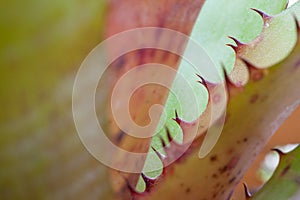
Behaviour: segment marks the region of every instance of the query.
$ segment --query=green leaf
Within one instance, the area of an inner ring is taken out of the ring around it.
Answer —
[[[225,0],[208,0],[205,3],[197,19],[190,37],[201,45],[212,59],[219,71],[222,71],[221,63],[225,63],[225,67],[229,72],[233,68],[235,60],[235,55],[231,48],[225,44],[234,42],[227,37],[233,36],[245,41],[251,41],[260,34],[263,26],[261,17],[250,8],[256,8],[271,14],[276,14],[282,11],[287,5],[288,0],[266,1],[245,1],[235,0],[229,2]],[[172,135],[178,142],[182,142],[182,131],[179,125],[173,120],[176,110],[182,119],[190,122],[200,116],[206,108],[208,101],[208,94],[206,88],[198,83],[199,79],[195,74],[199,74],[191,64],[182,59],[178,71],[188,82],[193,88],[194,94],[188,94],[184,93],[185,90],[175,77],[171,91],[165,104],[164,112],[167,113],[167,119],[165,125],[170,131]],[[145,164],[146,172],[153,167],[157,169],[162,164],[155,162],[157,159],[150,147],[150,154],[148,159]],[[195,95],[198,99],[199,111],[188,110],[191,103],[195,104],[195,102],[190,102],[191,95]],[[157,149],[161,148],[161,142],[158,137],[154,137],[152,141],[151,146]],[[164,129],[159,129],[156,134],[166,140],[166,133]],[[148,173],[149,176],[156,177],[161,171],[154,173]],[[178,99],[184,100],[179,103]]]
[[[299,88],[297,84],[300,80],[300,56],[300,42],[299,37],[300,32],[298,29],[297,42],[291,53],[281,62],[265,70],[261,70],[255,69],[248,63],[250,71],[250,79],[248,84],[244,86],[242,90],[229,86],[230,98],[227,111],[229,115],[224,128],[220,139],[212,151],[207,157],[200,159],[197,155],[197,149],[187,157],[184,162],[173,166],[171,175],[162,177],[160,182],[165,184],[161,184],[154,188],[148,199],[154,199],[163,194],[166,199],[178,198],[181,194],[183,199],[187,196],[192,199],[203,198],[209,199],[229,197],[258,153],[260,152],[268,140],[281,124],[299,104],[300,92]],[[296,32],[294,19],[290,18],[292,23],[287,23],[292,26],[289,30]],[[284,14],[289,15],[296,10],[290,9]],[[276,23],[277,29],[279,32],[281,25]],[[194,142],[201,145],[202,140]],[[300,2],[295,6],[300,7]],[[259,74],[259,79],[256,78]]]
[[[286,154],[282,153],[283,152],[278,151],[280,157],[280,161],[278,166],[276,170],[270,180],[256,193],[249,199],[254,200],[271,200],[275,199],[277,200],[296,199],[297,195],[299,195],[300,189],[300,145],[297,148],[290,152]]]

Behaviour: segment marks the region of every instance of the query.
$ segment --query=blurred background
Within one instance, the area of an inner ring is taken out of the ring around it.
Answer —
[[[105,15],[108,11],[107,2],[100,0],[83,1],[79,0],[37,0],[20,1],[14,0],[1,0],[0,5],[0,133],[0,199],[111,199],[110,187],[105,168],[88,153],[78,138],[72,118],[72,89],[76,72],[86,55],[102,40],[103,30],[105,26]],[[263,153],[256,162],[245,179],[250,187],[255,187],[262,183],[259,171],[269,149],[277,145],[282,145],[299,142],[300,118],[300,108],[289,119],[268,145]]]
[[[0,114],[0,199],[110,199],[103,196],[109,187],[104,169],[84,148],[77,135],[72,117],[71,102],[73,82],[77,71],[81,63],[86,56],[102,39],[103,26],[106,9],[106,2],[99,0],[84,1],[80,0],[30,0],[26,1],[10,0],[0,1],[0,103],[1,107]]]

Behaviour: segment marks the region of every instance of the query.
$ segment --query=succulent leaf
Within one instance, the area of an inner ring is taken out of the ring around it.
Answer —
[[[167,198],[174,198],[180,194],[187,198],[193,199],[198,198],[215,199],[231,196],[233,190],[240,180],[245,172],[267,141],[280,125],[283,121],[296,107],[300,102],[300,91],[298,87],[293,87],[294,81],[300,81],[299,59],[300,51],[300,42],[297,40],[296,46],[288,57],[281,62],[269,68],[269,72],[259,80],[251,79],[241,92],[231,96],[228,107],[228,117],[221,138],[209,156],[200,160],[197,156],[197,152],[194,152],[186,158],[185,162],[174,166],[171,176],[165,176],[166,182],[171,184],[163,184],[157,187],[149,197],[149,199],[157,197],[163,194]],[[248,116],[244,118],[239,117],[241,112]],[[180,190],[181,192],[174,194],[173,190]]]
[[[291,152],[284,154],[280,150],[274,149],[280,155],[280,161],[278,166],[276,170],[270,180],[256,193],[252,195],[253,196],[248,199],[253,200],[273,200],[271,199],[282,200],[291,199],[295,200],[299,198],[299,193],[300,189],[299,185],[300,171],[300,146],[299,146]]]
[[[267,73],[266,71],[258,70],[250,70],[250,74],[251,75],[247,76],[247,70],[248,67],[252,69],[253,64],[250,64],[246,55],[255,51],[260,52],[258,47],[256,46],[262,45],[259,47],[263,46],[263,41],[265,40],[255,40],[250,44],[255,44],[253,48],[251,49],[250,50],[251,45],[249,44],[244,44],[235,39],[233,40],[238,44],[236,45],[241,45],[248,48],[249,49],[247,54],[238,52],[237,57],[238,58],[236,62],[242,63],[242,67],[239,68],[239,70],[235,70],[239,67],[236,65],[233,71],[233,75],[235,71],[244,72],[242,73],[236,73],[240,75],[241,74],[246,74],[246,75],[242,75],[241,79],[234,78],[237,76],[231,76],[230,79],[233,80],[235,86],[243,86],[245,83],[240,84],[239,81],[242,80],[247,79],[244,77],[250,77],[250,83],[254,81],[254,82],[259,80],[254,80],[257,75],[262,75],[262,78]],[[291,17],[287,19],[283,18],[287,15],[282,15],[285,16],[282,18],[286,19],[289,23],[286,23],[278,17],[273,17],[273,18],[256,10],[256,12],[258,12],[262,15],[264,23],[267,21],[272,19],[272,25],[271,23],[267,26],[265,25],[263,29],[263,33],[258,37],[262,37],[266,35],[267,35],[267,30],[272,30],[271,33],[275,31],[273,30],[278,30],[279,26],[279,25],[273,25],[279,23],[275,23],[277,19],[281,23],[280,25],[285,25],[290,29],[286,31],[291,34],[294,34],[293,28],[295,28],[290,24],[294,25],[295,24]],[[293,40],[290,41],[290,43],[284,43],[283,41],[284,37],[282,37],[277,40],[281,42],[279,43],[285,45],[284,47],[285,51],[280,51],[282,57],[280,58],[282,59],[291,51],[293,44],[294,46]],[[240,94],[240,90],[236,92],[236,88],[234,87],[233,86],[231,90],[229,86],[230,91],[229,91],[231,100],[235,95],[240,96],[247,96],[247,94],[245,95]],[[235,165],[240,159],[240,155],[238,156],[232,157],[228,162],[228,166]],[[126,190],[126,185],[125,183],[125,188],[121,181],[120,183],[119,181],[118,191],[122,191],[118,194],[120,195],[124,195],[125,194],[121,192],[125,190]],[[279,10],[284,8],[286,4],[286,2],[282,1],[277,3],[279,4],[277,5]],[[244,86],[246,87],[242,89],[244,93],[246,91],[245,90],[249,91],[253,90],[250,88],[255,88],[259,86]],[[236,181],[241,177],[232,177],[229,181],[231,183],[235,183],[236,185]],[[156,143],[152,143],[151,147],[157,145],[157,143],[162,144],[161,136],[160,136]],[[165,106],[172,105],[171,107],[176,110],[176,105],[170,104],[167,98],[167,102]],[[221,167],[219,171],[226,171],[231,167],[226,166],[222,168]],[[230,70],[230,63],[229,61],[225,59],[226,66],[227,70],[229,68]],[[158,156],[162,161],[162,157],[160,154],[157,150],[153,150]],[[196,35],[198,34],[193,35],[193,31],[191,35],[191,36],[197,38],[203,39],[204,38]],[[258,97],[257,98],[251,97],[251,102],[255,103],[256,102]],[[248,140],[249,139],[242,135],[246,138],[242,138],[241,141],[246,141],[245,144]],[[133,184],[137,182],[137,177],[132,180],[131,180]],[[125,143],[134,145],[134,142],[128,142],[128,141]],[[139,100],[139,102],[134,102],[137,103],[141,103],[142,108],[143,107],[142,102],[144,102]],[[173,119],[175,116],[175,118],[178,123],[178,117],[173,115]],[[163,134],[163,140],[166,139],[166,134]],[[173,113],[175,112],[170,110],[166,113]],[[242,168],[239,172],[239,176],[242,174]],[[203,31],[199,31],[200,35],[201,34],[206,31],[201,30]],[[225,36],[226,30],[223,36],[222,34],[222,37],[227,37],[226,34]],[[152,195],[143,196],[145,195],[142,196],[146,198],[151,196]],[[229,55],[225,53],[221,55],[224,55],[225,57]],[[182,69],[182,65],[180,65],[178,70]],[[268,66],[275,63],[267,63]],[[146,189],[148,194],[152,192]],[[246,7],[251,5],[246,4],[248,5],[241,5]],[[224,193],[229,192],[224,189]],[[225,46],[224,44],[225,42],[223,40],[222,44]],[[141,145],[147,148],[147,145]],[[200,24],[196,22],[196,26]],[[201,144],[201,141],[199,142],[198,140],[198,144]],[[252,34],[253,39],[255,34]],[[138,26],[144,26],[140,24],[139,24]],[[217,62],[218,58],[214,60]],[[258,85],[264,87],[266,87],[263,85]],[[240,31],[239,34],[243,35]],[[250,58],[249,61],[253,62]],[[251,57],[255,58],[255,55]],[[252,7],[249,7],[249,11],[250,9]],[[151,162],[151,160],[146,162]],[[273,11],[276,12],[276,9]],[[276,62],[280,61],[280,59],[277,61]],[[269,84],[271,83],[267,83],[267,85]],[[201,140],[203,140],[203,136],[202,138]],[[156,182],[160,182],[162,181],[158,181]],[[254,10],[253,13],[251,14],[254,14]],[[242,31],[246,32],[245,30]],[[225,41],[228,41],[228,37],[227,40]],[[272,48],[272,45],[268,45],[271,46]],[[230,56],[233,57],[234,59],[234,56]],[[185,69],[187,68],[184,69],[187,71],[189,71]],[[229,84],[228,80],[227,83]],[[243,97],[239,97],[242,98],[243,100]],[[115,179],[115,175],[114,178],[112,179]],[[211,10],[210,13],[212,13]],[[275,41],[274,44],[276,44]],[[274,55],[275,54],[271,55],[274,56]],[[177,166],[173,167],[176,168],[176,167]],[[129,179],[131,179],[130,176]],[[201,17],[201,12],[200,15]],[[255,24],[257,23],[252,23]],[[270,27],[272,28],[267,28]],[[196,28],[194,29],[197,30]],[[233,38],[232,36],[231,39]],[[214,49],[215,51],[215,46]],[[209,52],[209,47],[208,50]],[[260,146],[263,144],[259,145]]]

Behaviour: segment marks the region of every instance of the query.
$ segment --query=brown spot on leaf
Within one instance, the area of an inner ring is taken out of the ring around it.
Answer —
[[[255,94],[251,96],[250,99],[250,103],[252,104],[256,103],[259,98],[259,95],[257,94]]]
[[[212,162],[217,161],[217,157],[218,156],[214,155],[210,157],[210,161]]]
[[[185,191],[187,194],[190,193],[191,189],[189,188],[188,187]]]
[[[280,177],[284,176],[289,170],[291,167],[290,165],[289,165],[285,167],[280,174]]]
[[[218,194],[216,193],[214,193],[212,197],[213,197],[214,200],[216,198]]]
[[[233,157],[228,163],[228,164],[224,166],[219,168],[219,173],[222,174],[223,174],[229,170],[233,169],[236,165],[239,159],[238,157]],[[231,175],[230,174],[229,171],[226,175],[227,176]]]
[[[234,182],[236,178],[237,177],[234,177],[230,179],[228,183],[230,184]]]
[[[226,172],[228,168],[227,165],[226,166],[219,168],[220,175],[221,174],[222,174]]]
[[[212,178],[217,179],[218,177],[218,175],[214,173],[212,176]]]

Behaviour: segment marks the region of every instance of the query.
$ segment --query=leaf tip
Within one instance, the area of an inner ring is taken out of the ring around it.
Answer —
[[[272,148],[271,150],[277,153],[279,153],[277,154],[281,157],[285,155],[286,154],[279,149],[277,148]]]
[[[237,47],[244,45],[244,43],[243,43],[234,37],[232,36],[228,36],[228,38],[232,40],[236,43]]]
[[[155,183],[155,179],[152,179],[147,176],[143,173],[141,173],[141,176],[145,183],[146,187],[145,191],[149,191],[154,184]]]
[[[262,18],[265,24],[266,22],[267,21],[271,18],[273,18],[271,16],[260,10],[255,8],[250,8],[250,9],[259,14]]]
[[[250,192],[246,183],[243,183],[245,195],[246,196],[246,200],[250,200],[250,199],[252,196]]]

